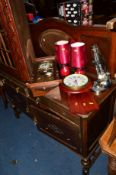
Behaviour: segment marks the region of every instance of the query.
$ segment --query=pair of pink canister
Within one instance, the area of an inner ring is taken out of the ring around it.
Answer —
[[[61,40],[55,43],[56,60],[59,66],[60,76],[63,77],[64,77],[70,74],[71,73],[71,69],[72,67],[75,71],[75,73],[82,73],[83,75],[86,63],[86,54],[85,43],[81,42],[74,42],[70,44],[69,41],[65,40]]]

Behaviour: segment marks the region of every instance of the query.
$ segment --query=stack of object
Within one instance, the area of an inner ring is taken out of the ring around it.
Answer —
[[[92,4],[92,0],[71,0],[73,1],[68,1],[61,3],[58,4],[58,11],[59,17],[64,19],[65,21],[74,25],[92,25],[92,15],[93,11]]]
[[[56,61],[58,65],[60,77],[63,78],[68,75],[74,73],[78,73],[85,74],[86,60],[87,62],[86,56],[86,52],[85,43],[81,42],[75,42],[71,44],[70,45],[69,41],[65,40],[61,40],[55,43],[56,60]]]
[[[60,87],[60,92],[63,99],[66,99],[63,101],[66,101],[66,105],[68,106],[71,113],[88,114],[86,113],[93,111],[93,110],[97,110],[100,108],[99,107],[94,97],[93,93],[91,93],[92,84],[88,77],[84,74],[86,74],[86,63],[87,63],[85,43],[81,42],[77,42],[71,43],[69,41],[65,40],[60,40],[55,43],[56,60],[58,67],[60,76],[63,80],[59,87]]]

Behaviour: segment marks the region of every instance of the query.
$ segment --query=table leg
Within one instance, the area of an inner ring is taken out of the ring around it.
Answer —
[[[8,106],[8,100],[6,96],[6,94],[3,86],[2,88],[1,86],[0,90],[0,94],[2,98],[2,100],[4,104],[5,108],[9,107]]]
[[[84,157],[81,161],[81,163],[83,167],[82,174],[85,175],[89,175],[90,164],[90,160],[85,158]]]

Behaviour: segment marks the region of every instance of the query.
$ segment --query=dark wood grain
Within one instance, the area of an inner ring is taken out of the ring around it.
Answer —
[[[1,0],[0,3],[0,19],[2,30],[0,30],[1,34],[4,31],[6,38],[5,42],[9,47],[14,64],[13,66],[9,66],[0,61],[0,93],[6,106],[9,104],[14,110],[16,116],[19,117],[21,112],[22,112],[28,115],[40,130],[66,146],[81,156],[83,168],[83,175],[89,174],[89,170],[100,152],[99,139],[101,135],[111,121],[113,117],[114,104],[116,96],[116,86],[114,83],[98,96],[89,90],[90,96],[86,96],[82,95],[82,98],[76,98],[77,94],[68,94],[70,103],[67,103],[67,94],[62,95],[62,89],[59,88],[59,84],[63,81],[55,77],[53,81],[38,81],[37,79],[41,79],[41,75],[37,73],[38,64],[43,61],[53,59],[53,57],[45,57],[52,53],[53,53],[54,43],[57,39],[67,39],[71,43],[75,41],[80,41],[85,42],[87,53],[87,60],[86,73],[91,77],[91,81],[96,80],[96,72],[92,62],[93,56],[91,52],[91,46],[97,43],[105,59],[113,80],[116,73],[116,33],[108,30],[103,26],[73,26],[61,20],[54,18],[45,19],[36,24],[31,24],[28,28],[23,5],[23,1]],[[73,105],[79,100],[81,105],[83,101],[85,97],[87,103],[95,102],[94,110],[89,108],[88,112],[79,114],[79,112]],[[41,46],[41,38],[46,41]],[[46,39],[42,34],[46,34],[47,31]],[[56,65],[54,63],[53,69]],[[58,38],[55,38],[56,34]],[[34,55],[33,47],[35,51]],[[41,96],[40,93],[44,93]],[[55,69],[57,74],[57,69]]]

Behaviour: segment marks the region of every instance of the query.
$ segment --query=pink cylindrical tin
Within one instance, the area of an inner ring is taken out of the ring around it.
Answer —
[[[71,46],[71,67],[74,68],[83,69],[85,67],[87,59],[86,61],[86,54],[85,43],[81,42],[74,42],[76,43],[72,43]]]
[[[61,40],[57,42],[56,41],[55,45],[56,59],[59,64],[68,64],[70,60],[70,51],[69,42],[66,40]]]
[[[69,41],[65,40],[61,40],[57,42],[56,41],[55,46],[56,60],[58,64],[60,76],[63,77],[64,77],[70,74],[70,69],[69,65],[70,59],[70,48]]]

